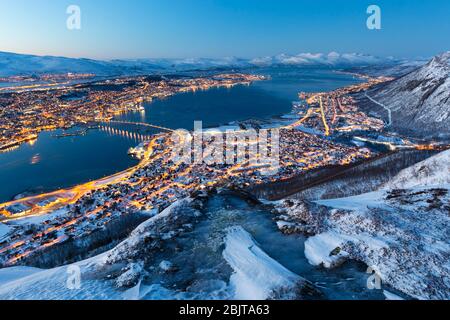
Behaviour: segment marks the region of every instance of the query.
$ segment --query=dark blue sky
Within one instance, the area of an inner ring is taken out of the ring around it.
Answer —
[[[149,58],[166,57],[170,58],[235,56],[248,58],[286,53],[293,54],[304,52],[357,52],[383,56],[410,57],[427,57],[450,49],[450,0],[444,0],[269,0],[69,0],[0,0],[0,51],[107,59],[112,58]],[[368,30],[366,26],[367,8],[371,4],[377,4],[382,10],[382,30]],[[66,28],[66,9],[71,3],[81,7],[81,30],[71,31]]]

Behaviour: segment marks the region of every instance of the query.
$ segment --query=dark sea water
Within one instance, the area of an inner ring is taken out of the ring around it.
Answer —
[[[63,138],[55,138],[51,136],[59,131],[41,133],[38,140],[32,145],[25,144],[12,152],[0,154],[0,201],[6,201],[18,194],[23,192],[40,193],[70,186],[85,182],[120,171],[135,164],[134,160],[127,155],[127,148],[138,143],[135,141],[96,130],[91,130],[87,135]]]
[[[298,100],[298,91],[319,91],[330,90],[357,82],[354,78],[325,69],[302,69],[286,67],[268,69],[246,70],[244,72],[253,72],[271,76],[272,80],[257,82],[250,86],[237,86],[231,89],[219,88],[191,93],[179,94],[169,98],[146,104],[144,113],[131,113],[120,116],[118,120],[142,121],[175,129],[181,128],[192,129],[194,121],[201,120],[204,127],[216,126],[239,120],[272,118],[290,112],[293,101]],[[21,193],[27,192],[36,193],[68,187],[115,173],[132,166],[136,162],[127,155],[127,149],[140,143],[130,134],[149,134],[153,132],[140,132],[138,128],[115,125],[114,129],[122,131],[111,131],[89,130],[87,135],[63,138],[53,138],[54,133],[44,132],[33,145],[26,144],[13,151],[0,154],[0,202],[4,202]]]
[[[298,93],[302,91],[313,92],[331,90],[358,82],[351,76],[339,74],[327,69],[302,69],[287,67],[247,70],[243,72],[270,75],[272,79],[268,81],[258,81],[249,86],[240,85],[230,89],[224,88],[215,88],[204,91],[200,91],[181,94],[162,100],[157,100],[146,105],[145,117],[135,113],[122,115],[120,119],[130,121],[144,121],[153,124],[168,127],[174,129],[192,129],[195,121],[202,121],[205,127],[218,126],[232,122],[253,119],[265,119],[289,113],[292,107],[292,102],[298,100]]]

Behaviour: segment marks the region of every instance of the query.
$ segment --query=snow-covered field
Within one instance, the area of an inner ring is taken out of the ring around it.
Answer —
[[[75,300],[94,299],[98,300],[111,299],[121,299],[120,293],[115,290],[111,283],[95,276],[96,266],[104,258],[104,254],[69,266],[59,267],[47,270],[34,269],[19,267],[1,269],[0,274],[0,281],[2,284],[0,288],[0,300]],[[81,278],[82,290],[71,290],[72,278],[74,268],[79,268]]]

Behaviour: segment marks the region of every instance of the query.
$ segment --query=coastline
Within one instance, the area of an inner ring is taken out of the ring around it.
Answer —
[[[116,173],[87,182],[83,182],[69,187],[29,196],[19,199],[0,203],[0,212],[6,207],[19,203],[30,202],[33,204],[38,200],[54,197],[59,195],[66,202],[73,203],[89,191],[99,188],[116,182],[125,180],[127,178],[123,174],[130,176],[140,168],[146,164],[144,155],[143,160],[139,161],[136,165]],[[296,123],[301,118],[298,114],[294,116],[295,105],[296,101],[291,101],[291,109],[288,113],[284,113],[276,115],[272,115],[267,118],[255,119],[250,119],[239,121],[234,121],[217,126],[208,127],[203,129],[223,131],[227,129],[239,129],[242,125],[246,126],[251,125],[245,129],[251,128],[255,124],[263,129],[278,128],[282,128],[290,126]],[[164,99],[173,97],[177,95],[197,91],[195,90],[188,90],[174,93],[168,96],[154,98],[146,103],[151,103],[156,99]],[[43,214],[59,209],[65,205],[58,203],[59,204],[46,209]],[[208,90],[211,88],[217,88],[228,87],[225,85],[220,86],[213,86],[207,89],[201,90]],[[247,83],[236,83],[231,87],[242,85],[250,85]],[[312,133],[306,130],[308,134],[312,134],[320,136],[320,132]],[[106,180],[111,181],[111,183],[101,183]],[[127,110],[126,113],[132,113],[134,110]],[[269,79],[265,75],[264,80]],[[25,216],[33,216],[31,213]],[[153,137],[163,134],[159,133]],[[145,151],[148,155],[149,150]],[[26,190],[19,193],[25,193]]]
[[[95,124],[109,121],[119,114],[126,113],[133,111],[140,111],[142,107],[141,103],[158,98],[165,98],[173,96],[178,93],[193,92],[200,90],[207,90],[211,88],[219,88],[224,87],[231,88],[237,85],[249,85],[256,81],[263,81],[267,79],[264,76],[240,73],[233,73],[227,74],[220,73],[207,77],[193,77],[186,80],[178,88],[169,90],[164,87],[158,91],[149,93],[145,91],[154,83],[146,82],[144,88],[134,88],[138,93],[138,98],[135,93],[122,98],[115,104],[112,102],[105,104],[106,110],[104,116],[90,115],[85,119],[72,120],[71,124],[65,123],[66,119],[60,118],[58,123],[54,123],[50,125],[40,125],[34,128],[26,129],[32,133],[29,134],[38,136],[42,132],[70,129],[77,126]],[[71,84],[67,87],[55,88],[51,91],[57,92],[62,89],[80,90],[80,89],[99,86],[108,86],[108,80],[100,81],[89,82],[85,84]],[[119,81],[119,83],[126,83],[127,78],[137,82],[146,80],[144,76],[129,76],[122,78],[112,78],[109,80]],[[2,144],[2,146],[19,146],[30,139],[26,136]],[[89,104],[87,100],[84,104]],[[23,92],[17,92],[18,95]],[[177,80],[169,80],[174,82]],[[83,107],[83,104],[78,107]],[[63,105],[62,101],[59,102]]]
[[[98,224],[86,224],[86,220],[102,221],[103,225],[112,221],[124,212],[135,212],[149,210],[160,212],[175,201],[191,194],[221,187],[251,185],[290,176],[296,172],[304,172],[331,164],[348,163],[369,157],[370,151],[338,144],[296,131],[292,123],[282,129],[285,146],[285,153],[288,161],[275,176],[266,177],[255,174],[251,176],[243,174],[248,163],[240,163],[224,168],[219,166],[211,168],[204,164],[194,165],[171,163],[170,150],[167,145],[171,140],[166,133],[155,137],[145,146],[146,154],[138,165],[119,174],[76,186],[71,188],[7,203],[0,206],[5,220],[35,216],[43,216],[63,207],[67,207],[67,214],[40,226],[43,231],[39,233],[36,239],[17,241],[0,249],[0,252],[10,252],[3,258],[6,265],[16,265],[31,255],[38,254],[40,249],[61,245],[71,237],[82,238],[87,228],[93,232]],[[296,152],[302,152],[310,164],[299,162],[295,165],[290,165],[297,157]],[[26,239],[28,236],[20,230],[16,232]],[[319,148],[323,156],[309,155],[316,153]],[[293,122],[292,116],[288,116],[288,124]],[[194,169],[196,174],[191,175]]]

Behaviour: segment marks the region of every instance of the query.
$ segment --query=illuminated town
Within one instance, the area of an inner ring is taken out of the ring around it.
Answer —
[[[208,77],[188,79],[162,79],[150,77],[127,77],[89,84],[68,85],[64,83],[56,82],[57,88],[48,89],[47,84],[39,84],[30,86],[6,87],[11,92],[0,95],[1,116],[0,121],[0,150],[8,150],[23,143],[35,141],[39,133],[43,131],[71,128],[76,125],[86,125],[111,120],[114,116],[125,112],[142,110],[142,103],[157,98],[165,98],[177,93],[200,90],[205,90],[212,87],[231,87],[238,84],[249,84],[253,81],[262,80],[262,77],[239,74],[220,74],[213,77]],[[88,78],[92,75],[67,75],[68,79],[83,79]],[[66,79],[63,77],[52,76],[42,76],[41,79]]]
[[[299,96],[302,100],[306,100],[308,107],[304,113],[304,117],[297,123],[308,128],[313,128],[320,129],[325,136],[330,136],[335,132],[339,133],[361,131],[382,131],[385,126],[384,122],[377,118],[371,117],[359,110],[357,104],[351,94],[365,91],[374,86],[384,82],[392,80],[392,78],[384,77],[373,78],[365,76],[357,75],[357,76],[366,80],[364,83],[351,86],[324,93],[300,93]]]
[[[365,147],[352,146],[332,141],[329,137],[345,133],[380,132],[386,127],[384,121],[367,115],[359,109],[352,95],[391,79],[385,77],[375,78],[367,77],[365,82],[329,92],[317,93],[299,93],[300,102],[294,103],[292,112],[298,119],[273,128],[279,131],[280,146],[279,165],[276,172],[270,175],[263,175],[260,167],[252,167],[252,154],[245,154],[245,161],[234,165],[197,163],[189,164],[173,162],[172,148],[181,141],[173,141],[175,130],[159,127],[165,132],[152,136],[135,148],[130,149],[130,154],[141,160],[138,165],[120,173],[71,188],[24,198],[0,205],[1,221],[6,222],[26,218],[39,217],[44,222],[33,226],[16,224],[13,231],[0,242],[0,266],[13,266],[43,254],[53,247],[69,241],[79,241],[108,229],[108,224],[155,215],[177,201],[193,195],[204,194],[223,188],[239,190],[247,190],[252,187],[289,179],[317,169],[333,166],[349,166],[375,157],[379,154]],[[89,86],[80,84],[56,90],[30,90],[0,96],[2,103],[11,107],[4,110],[1,120],[3,149],[36,139],[40,131],[84,125],[99,126],[115,123],[114,116],[121,113],[139,110],[143,102],[158,98],[163,98],[182,92],[194,91],[223,86],[229,87],[264,80],[264,76],[244,74],[220,74],[212,77],[177,80],[158,79],[150,81],[145,77],[124,78],[109,80]],[[410,144],[409,148],[422,149],[434,149],[429,146]],[[156,127],[145,123],[128,123],[140,126]],[[69,97],[78,97],[83,92],[82,98],[73,99]],[[225,134],[219,130],[216,135]]]
[[[444,35],[450,33],[448,21],[450,1],[380,1],[365,4],[360,1],[188,1],[184,0],[86,1],[2,1],[0,56],[0,300],[79,301],[149,301],[147,309],[178,318],[276,318],[290,303],[273,305],[274,300],[318,301],[450,300],[450,52]],[[291,304],[297,314],[310,305],[315,313],[325,311],[314,303]]]
[[[4,221],[27,217],[44,216],[52,212],[60,212],[34,230],[18,226],[13,233],[0,244],[1,264],[5,266],[14,265],[43,250],[73,239],[80,239],[101,230],[108,224],[123,219],[123,215],[137,215],[146,212],[152,216],[176,201],[199,192],[206,192],[223,187],[243,190],[255,185],[284,180],[321,167],[353,164],[373,157],[377,154],[366,148],[348,146],[302,131],[303,126],[322,132],[323,137],[329,136],[334,132],[363,131],[381,131],[385,125],[382,120],[369,117],[358,109],[353,100],[348,94],[360,91],[387,79],[381,78],[337,90],[330,93],[298,94],[304,103],[294,104],[293,110],[300,120],[277,128],[280,132],[280,161],[277,173],[267,176],[261,174],[260,169],[250,166],[251,160],[248,155],[244,163],[233,165],[182,164],[173,162],[171,149],[174,143],[169,132],[156,135],[133,151],[140,154],[141,162],[135,167],[109,177],[68,189],[22,199],[0,205]],[[89,90],[85,98],[60,104],[62,97],[87,89],[77,86],[52,93],[31,91],[2,98],[11,104],[16,113],[10,113],[12,121],[3,127],[4,137],[11,137],[6,143],[15,143],[41,131],[67,127],[82,123],[114,123],[113,118],[115,114],[141,108],[141,101],[170,96],[177,93],[219,86],[231,86],[265,79],[260,76],[237,74],[225,74],[206,79],[172,80],[149,83],[143,78],[129,78],[107,81],[99,86],[123,86],[127,88],[116,92]],[[41,111],[43,103],[36,104],[37,99],[53,106]]]

